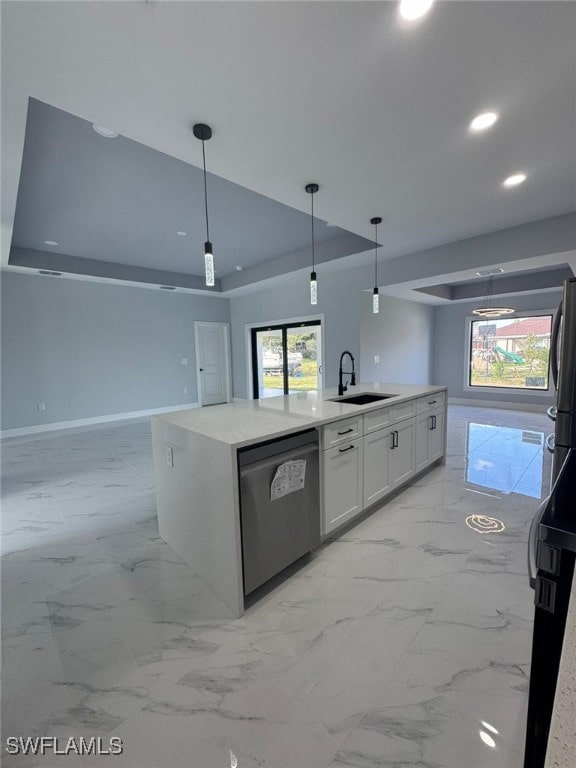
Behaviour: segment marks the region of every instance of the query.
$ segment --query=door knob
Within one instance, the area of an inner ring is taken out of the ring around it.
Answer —
[[[203,368],[199,368],[199,371],[202,372],[205,370]]]

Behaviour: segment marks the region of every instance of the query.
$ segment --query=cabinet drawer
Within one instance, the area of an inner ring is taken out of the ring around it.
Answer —
[[[387,408],[381,408],[364,414],[364,434],[368,434],[375,431],[382,429],[390,424],[390,408],[386,407]]]
[[[416,411],[416,400],[411,400],[404,403],[390,407],[390,424],[394,423],[398,421],[415,415]]]
[[[445,404],[445,392],[439,392],[417,400],[417,413],[420,414],[440,408],[443,408]]]
[[[348,442],[362,435],[362,416],[358,416],[331,423],[323,427],[323,439],[322,446],[324,450],[329,449],[344,442]]]
[[[333,531],[360,513],[363,506],[363,438],[356,440],[350,441],[323,452],[323,474],[324,484],[323,505],[323,531],[324,535]]]

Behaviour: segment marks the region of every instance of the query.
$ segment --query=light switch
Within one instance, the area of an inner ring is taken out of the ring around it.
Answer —
[[[378,355],[374,355],[374,363],[379,363],[380,361],[380,356]]]
[[[166,462],[169,467],[174,467],[174,461],[173,450],[172,446],[166,446]]]
[[[184,365],[188,365],[188,359],[186,358],[182,358],[181,360],[181,364]]]

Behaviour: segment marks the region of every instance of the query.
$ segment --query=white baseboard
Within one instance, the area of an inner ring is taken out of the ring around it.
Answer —
[[[513,402],[482,400],[448,397],[448,405],[461,405],[475,407],[484,407],[525,411],[545,413],[547,405],[541,404],[532,404]]]
[[[187,403],[176,406],[172,406],[153,409],[129,412],[79,419],[68,421],[56,422],[19,428],[8,429],[0,431],[0,438],[23,436],[45,432],[81,427],[99,424],[147,417],[160,414],[201,407],[199,402],[194,403]]]

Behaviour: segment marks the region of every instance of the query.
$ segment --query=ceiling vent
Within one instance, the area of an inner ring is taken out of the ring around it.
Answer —
[[[505,271],[501,268],[496,268],[488,270],[483,270],[476,272],[477,275],[483,277],[487,277],[503,273]]]

